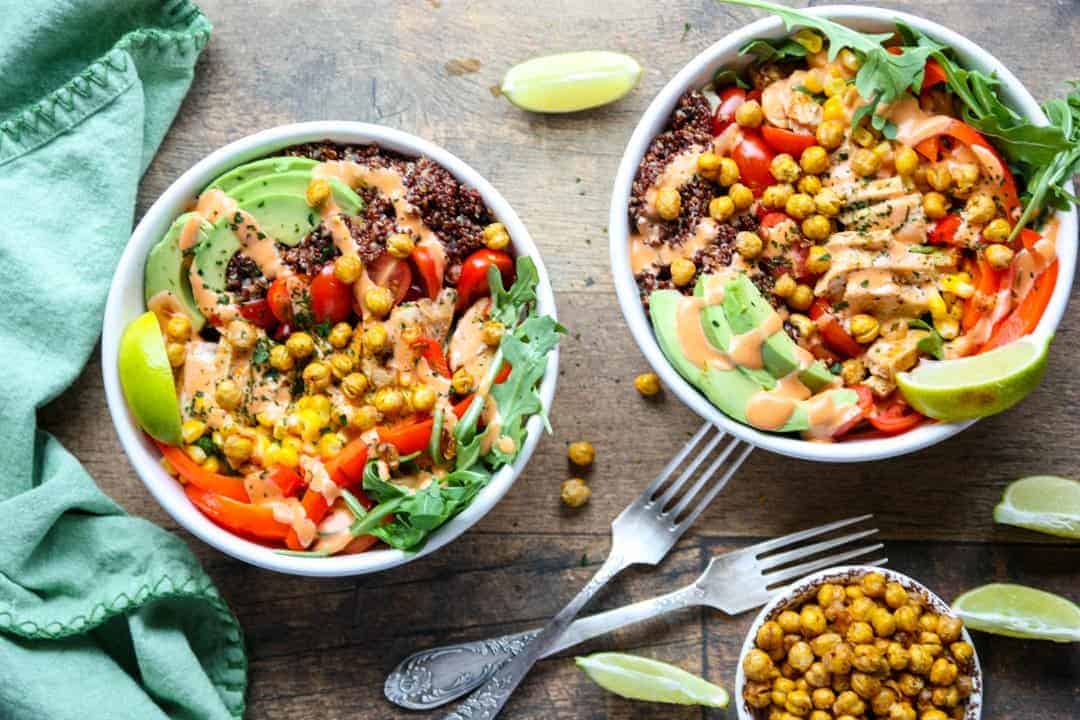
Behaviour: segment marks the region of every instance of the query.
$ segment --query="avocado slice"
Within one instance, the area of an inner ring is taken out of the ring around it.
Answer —
[[[313,177],[311,171],[291,171],[264,175],[245,181],[226,192],[242,205],[260,197],[274,195],[294,195],[306,197],[306,191]],[[335,203],[342,212],[348,215],[358,215],[364,209],[364,202],[356,193],[338,178],[327,178]]]
[[[774,310],[758,289],[746,275],[738,274],[726,284],[722,306],[706,309],[706,324],[717,314],[723,314],[727,319],[733,333],[739,334],[747,332],[765,322]],[[784,332],[776,332],[765,340],[762,346],[762,357],[765,368],[772,377],[780,378],[797,369],[799,365],[795,342]],[[800,372],[799,378],[814,394],[834,383],[834,377],[821,361],[816,361]]]
[[[227,220],[223,218],[213,225],[206,238],[195,247],[193,264],[203,283],[208,289],[220,294],[226,292],[226,271],[230,260],[241,247],[241,243]]]
[[[277,156],[262,159],[237,167],[225,173],[212,182],[206,189],[219,189],[227,193],[240,184],[265,175],[301,170],[309,171],[319,163],[311,158],[284,156]]]
[[[724,352],[729,351],[731,338],[734,333],[720,305],[704,307],[701,317],[701,323],[706,337],[712,346]],[[739,366],[741,371],[757,384],[766,389],[772,389],[776,384],[776,378],[765,368],[756,369]],[[695,297],[703,297],[705,292],[705,276],[700,276],[694,290]]]
[[[322,221],[318,211],[308,205],[303,195],[273,194],[258,196],[250,199],[245,203],[240,204],[240,209],[250,213],[256,220],[259,230],[278,242],[288,246],[295,246]]]
[[[148,304],[152,297],[162,291],[168,291],[178,299],[188,315],[194,330],[198,332],[204,326],[206,319],[199,310],[193,296],[188,275],[189,261],[179,246],[179,241],[184,228],[194,213],[185,213],[175,220],[164,237],[152,248],[147,257],[144,276],[144,298]],[[198,244],[202,244],[213,229],[212,224],[200,219],[198,230],[199,239]]]
[[[702,391],[711,402],[735,420],[747,424],[746,407],[751,397],[764,388],[746,374],[743,369],[722,370],[698,368],[684,354],[678,339],[677,320],[677,309],[682,296],[675,290],[655,290],[649,296],[649,311],[653,327],[662,351],[678,372],[689,382]],[[805,430],[810,427],[807,401],[799,401],[785,424],[776,432],[792,432]],[[840,407],[856,403],[858,397],[854,391],[847,389],[834,389],[824,392],[835,406]]]

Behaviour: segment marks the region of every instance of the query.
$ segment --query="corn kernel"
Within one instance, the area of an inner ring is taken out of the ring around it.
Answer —
[[[182,424],[182,439],[187,444],[193,443],[205,433],[207,427],[205,422],[195,419],[189,419]]]
[[[803,81],[804,86],[811,94],[821,94],[824,90],[823,80],[821,71],[816,69],[810,69],[807,73]]]
[[[804,28],[797,31],[792,37],[794,41],[805,48],[810,53],[817,53],[821,51],[824,43],[822,35],[818,32],[809,28]]]
[[[344,445],[342,438],[336,433],[327,433],[320,437],[318,443],[318,451],[321,458],[327,460],[337,456],[341,451]]]
[[[948,212],[947,200],[944,195],[938,192],[929,192],[924,195],[922,203],[924,212],[929,219],[936,220],[943,218]]]
[[[186,348],[184,344],[176,342],[169,342],[166,346],[167,357],[171,367],[178,368],[182,366],[186,360]]]
[[[939,284],[939,289],[943,292],[951,293],[956,296],[965,299],[972,297],[975,293],[975,289],[970,274],[963,272],[945,274],[941,278]]]
[[[869,148],[876,140],[874,134],[864,127],[857,127],[852,132],[851,136],[853,141],[860,146],[864,148]]]
[[[841,98],[846,91],[847,87],[847,83],[845,79],[834,75],[829,77],[824,84],[824,94],[829,98]]]
[[[838,55],[841,65],[846,69],[852,72],[855,72],[860,69],[862,62],[855,52],[848,48],[843,48]]]
[[[948,309],[944,299],[938,292],[930,292],[928,299],[928,308],[934,320],[944,319],[948,317]]]
[[[196,445],[189,445],[184,446],[184,450],[188,457],[197,463],[202,464],[207,458],[207,454],[202,448]]]
[[[217,473],[221,470],[221,466],[220,462],[216,456],[210,456],[200,464],[203,469],[211,473]]]
[[[277,451],[275,459],[277,464],[290,468],[296,468],[299,464],[299,451],[295,447],[287,446],[283,446]]]
[[[874,317],[867,314],[857,314],[850,319],[850,329],[853,337],[859,344],[869,344],[878,337],[880,330],[880,322]]]
[[[936,320],[934,324],[936,329],[943,339],[948,340],[955,339],[959,334],[959,322],[954,318],[948,317],[940,320]]]

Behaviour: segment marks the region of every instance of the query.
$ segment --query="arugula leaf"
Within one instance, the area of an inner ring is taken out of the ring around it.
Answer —
[[[759,38],[746,43],[739,51],[741,55],[752,54],[756,57],[756,61],[760,63],[799,60],[805,58],[808,52],[804,46],[789,37],[775,40]]]
[[[744,80],[736,70],[728,68],[721,68],[713,75],[713,88],[717,89],[734,84],[738,87],[745,89],[750,89],[751,85]]]
[[[843,47],[863,52],[869,52],[891,38],[892,34],[865,34],[818,16],[808,14],[802,11],[759,0],[717,0],[730,4],[736,4],[766,10],[778,16],[785,23],[785,27],[789,30],[799,27],[807,27],[821,31],[830,41],[828,58],[832,61]]]
[[[253,350],[251,359],[254,364],[268,363],[271,345],[269,339],[264,336],[258,338],[256,342]]]
[[[918,350],[933,357],[938,360],[945,360],[944,343],[944,339],[936,329],[922,319],[908,319],[908,328],[920,329],[928,331],[929,335],[918,342],[916,346]]]

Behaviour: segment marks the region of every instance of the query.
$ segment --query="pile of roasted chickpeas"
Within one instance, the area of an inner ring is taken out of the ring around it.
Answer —
[[[754,646],[741,661],[747,681],[742,696],[758,717],[770,720],[863,720],[870,717],[891,720],[958,720],[965,717],[967,698],[973,693],[974,648],[962,639],[962,622],[957,618],[935,612],[925,598],[895,582],[887,582],[882,573],[870,572],[845,584],[825,583],[818,589],[815,600],[802,602],[779,613],[757,629]]]

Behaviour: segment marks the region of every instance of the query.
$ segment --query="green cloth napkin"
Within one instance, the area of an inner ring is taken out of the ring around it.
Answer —
[[[36,410],[71,385],[95,346],[110,277],[131,230],[137,185],[190,85],[197,58],[212,28],[198,8],[184,0],[70,0],[50,3],[0,0],[0,283],[4,305],[0,317],[0,716],[6,720],[231,718],[243,715],[247,663],[239,624],[182,540],[145,521],[129,516],[97,488],[80,464],[51,436],[36,428]]]

